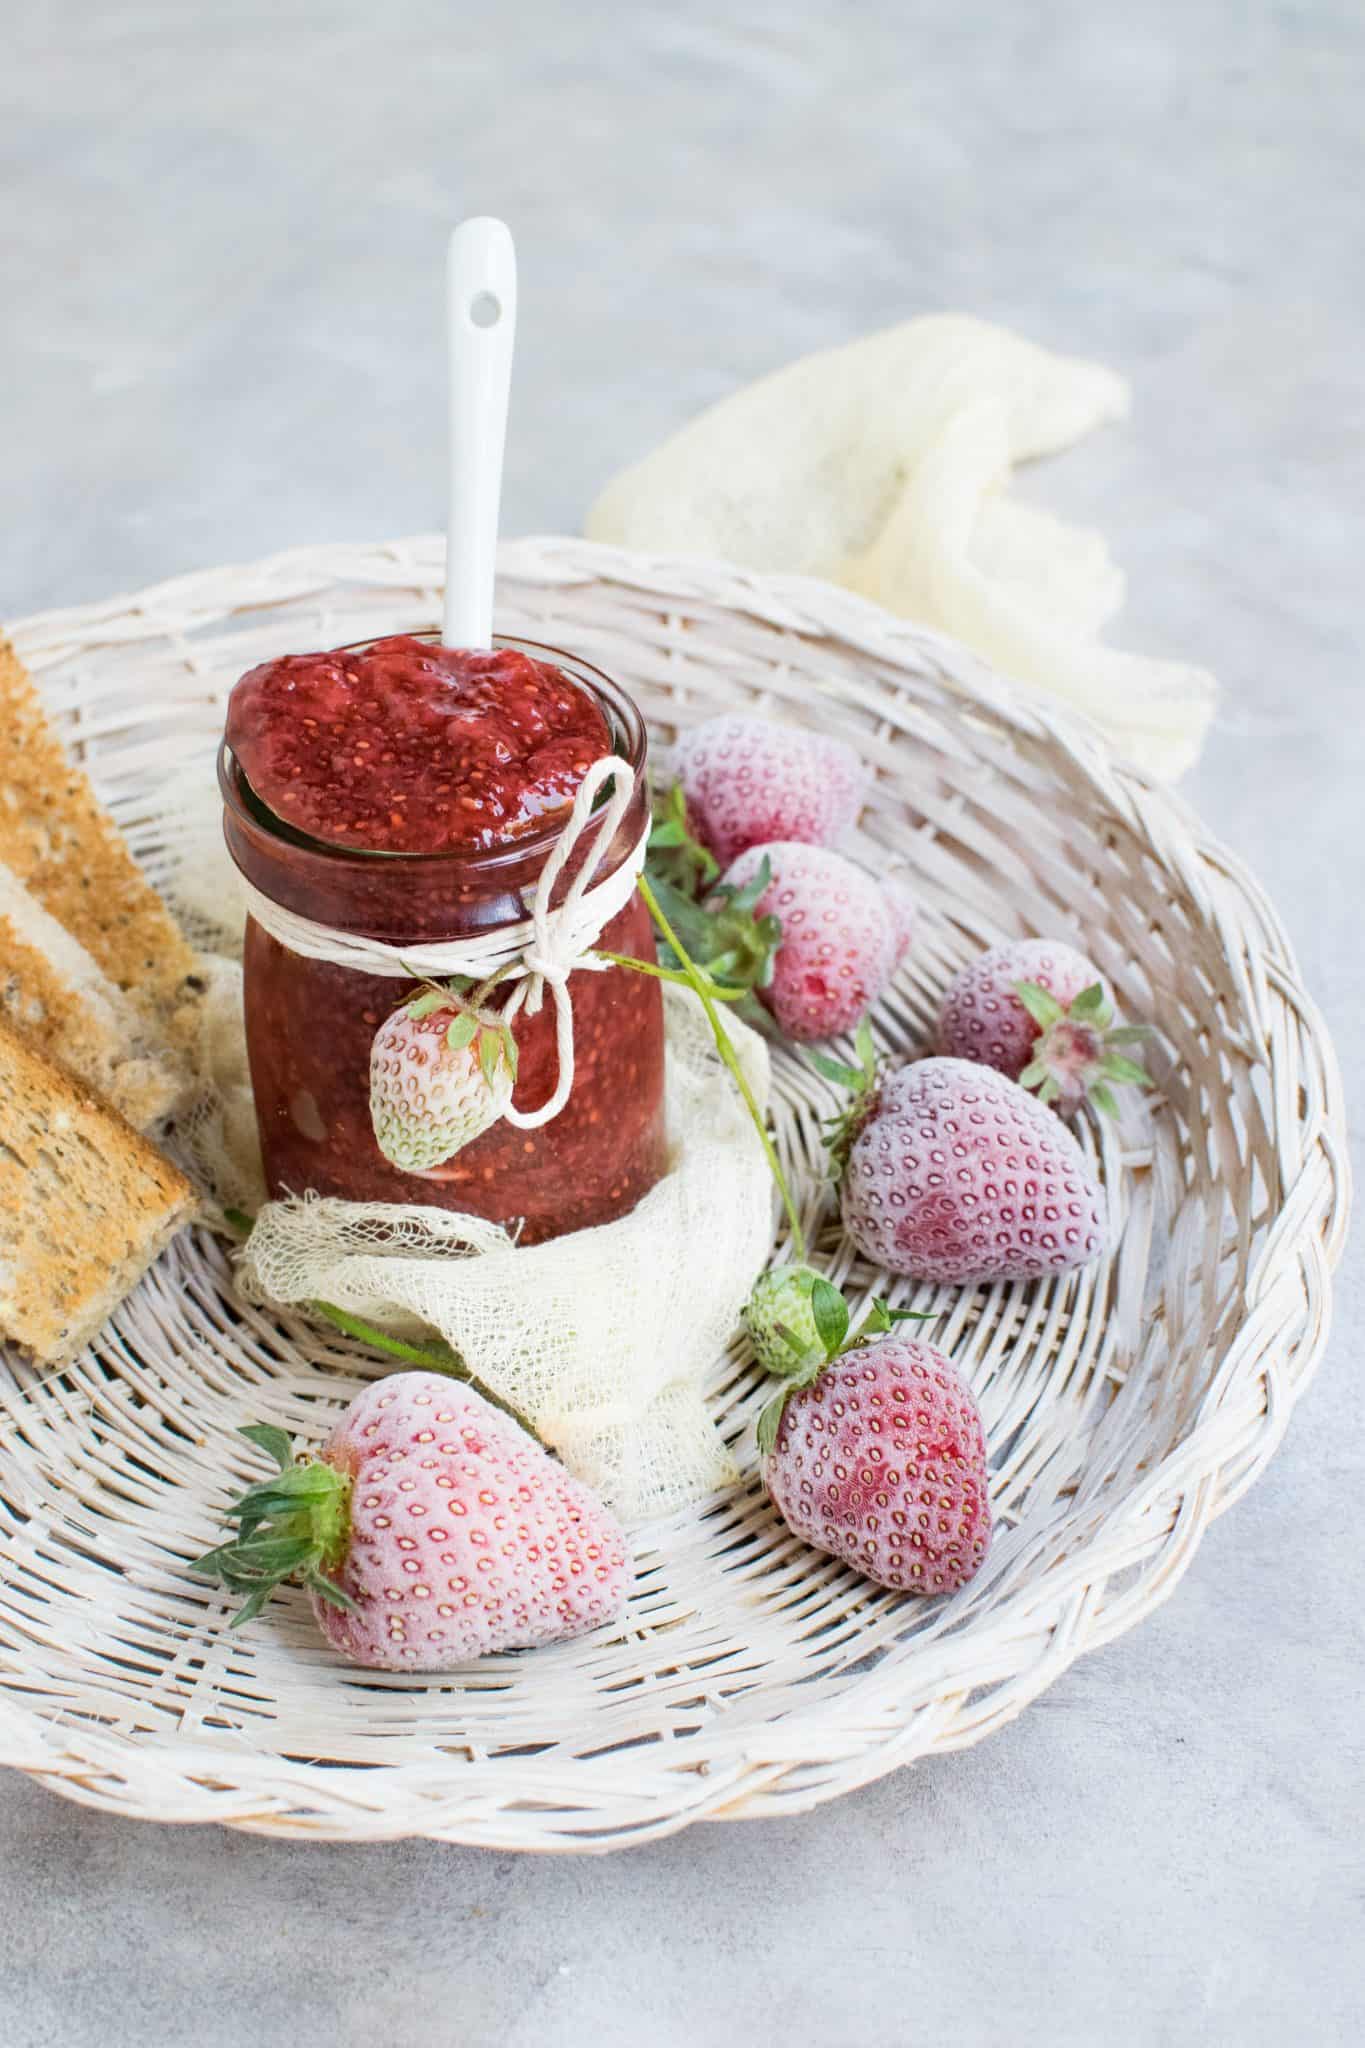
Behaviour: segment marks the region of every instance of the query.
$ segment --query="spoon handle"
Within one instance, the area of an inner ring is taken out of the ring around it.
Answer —
[[[447,330],[449,354],[449,504],[443,643],[448,646],[483,649],[491,646],[494,578],[508,401],[516,322],[516,262],[512,237],[504,222],[487,216],[461,222],[450,238],[447,271]]]

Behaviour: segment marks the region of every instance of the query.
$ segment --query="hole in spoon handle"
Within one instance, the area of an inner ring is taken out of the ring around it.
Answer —
[[[447,269],[447,333],[449,356],[449,476],[446,595],[442,638],[447,646],[486,648],[491,645],[494,577],[507,412],[516,318],[516,263],[511,233],[502,221],[480,216],[461,223],[450,238]]]

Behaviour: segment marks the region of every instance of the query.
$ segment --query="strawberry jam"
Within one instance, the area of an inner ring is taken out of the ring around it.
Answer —
[[[560,668],[515,648],[456,650],[406,635],[382,639],[367,647],[276,659],[248,672],[231,692],[226,739],[255,795],[281,820],[313,837],[373,852],[428,852],[493,848],[524,839],[567,810],[588,765],[612,751],[608,723],[598,702]]]
[[[596,878],[602,880],[629,856],[648,820],[645,727],[629,697],[600,673],[547,649],[500,646],[493,654],[453,651],[404,635],[360,651],[287,658],[251,671],[233,690],[221,767],[227,844],[239,868],[264,895],[313,921],[394,944],[429,943],[490,932],[528,917],[534,890],[589,763],[615,751],[636,769],[635,798]],[[244,964],[248,1052],[270,1194],[313,1192],[359,1201],[422,1203],[473,1213],[520,1229],[527,1244],[612,1219],[629,1211],[665,1170],[663,1013],[658,981],[618,968],[572,975],[575,1081],[563,1112],[535,1130],[499,1122],[429,1172],[406,1172],[385,1160],[375,1141],[369,1110],[370,1049],[378,1025],[416,991],[413,984],[295,955],[249,920]],[[517,1019],[517,1108],[530,1112],[549,1097],[557,1078],[553,1003]],[[637,894],[603,931],[604,949],[652,958],[650,917]]]

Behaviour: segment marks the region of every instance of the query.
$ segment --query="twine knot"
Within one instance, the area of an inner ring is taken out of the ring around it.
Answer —
[[[631,899],[644,864],[648,825],[624,861],[602,881],[595,880],[629,809],[637,781],[632,767],[611,754],[591,764],[577,790],[571,813],[537,880],[529,917],[510,927],[468,938],[400,946],[352,934],[303,918],[263,894],[242,877],[250,916],[284,948],[302,957],[330,962],[360,973],[410,981],[464,975],[480,983],[495,978],[514,983],[500,1016],[508,1025],[524,1009],[528,1017],[539,1014],[548,988],[555,1007],[558,1072],[554,1092],[538,1109],[523,1114],[509,1102],[502,1115],[519,1129],[535,1129],[556,1117],[567,1102],[574,1080],[573,1010],[568,984],[575,971],[604,967],[593,951],[603,931]],[[552,899],[569,862],[586,840],[586,847],[559,904]],[[608,782],[612,789],[598,812],[593,809]]]

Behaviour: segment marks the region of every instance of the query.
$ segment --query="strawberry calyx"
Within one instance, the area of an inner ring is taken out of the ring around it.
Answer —
[[[772,882],[771,864],[765,859],[753,877],[743,886],[718,882],[719,868],[712,854],[690,835],[681,787],[677,785],[661,802],[667,809],[661,823],[658,803],[646,860],[645,874],[669,922],[696,965],[723,986],[744,991],[767,987],[772,980],[783,928],[776,914],[755,915],[758,901]],[[683,961],[664,942],[664,966],[683,967]]]
[[[1039,1030],[1030,1061],[1019,1076],[1020,1085],[1036,1093],[1042,1102],[1070,1108],[1086,1098],[1104,1115],[1118,1117],[1118,1105],[1113,1093],[1113,1085],[1153,1086],[1150,1074],[1120,1048],[1139,1043],[1150,1034],[1144,1025],[1116,1026],[1113,1008],[1101,983],[1090,984],[1065,1005],[1038,983],[1024,981],[1014,984],[1013,992]]]
[[[421,991],[402,1007],[414,1022],[447,1008],[455,1012],[445,1035],[447,1048],[453,1052],[472,1047],[485,1083],[491,1088],[497,1083],[499,1066],[504,1067],[513,1085],[517,1079],[519,1054],[512,1028],[495,1012],[489,1012],[486,1005],[498,977],[476,986],[470,976],[456,975],[444,984],[421,978]]]
[[[351,1478],[319,1458],[296,1464],[288,1433],[273,1425],[253,1424],[238,1431],[275,1460],[278,1472],[246,1489],[226,1510],[226,1519],[237,1524],[235,1537],[197,1559],[191,1569],[244,1597],[230,1624],[239,1627],[258,1615],[278,1585],[293,1578],[333,1606],[354,1610],[356,1604],[332,1576],[344,1562],[349,1542]]]
[[[772,912],[756,918],[753,908],[772,876],[766,858],[757,875],[743,888],[721,884],[703,904],[645,869],[660,905],[693,962],[714,981],[734,992],[745,993],[771,985],[782,933],[781,920]],[[680,951],[665,941],[661,949],[665,965],[682,967]]]
[[[903,1321],[934,1319],[934,1312],[891,1308],[882,1298],[874,1296],[861,1322],[850,1336],[851,1312],[844,1294],[824,1276],[807,1267],[788,1268],[787,1281],[799,1284],[805,1293],[807,1274],[810,1311],[816,1334],[816,1343],[808,1344],[780,1322],[773,1325],[773,1335],[786,1343],[790,1363],[770,1349],[765,1358],[766,1367],[784,1382],[760,1413],[756,1431],[759,1453],[766,1457],[774,1449],[787,1403],[795,1393],[812,1385],[833,1362],[875,1341]]]
[[[805,1057],[810,1065],[823,1078],[849,1092],[845,1106],[822,1123],[830,1179],[837,1183],[841,1180],[854,1142],[875,1111],[884,1060],[876,1047],[868,1020],[864,1018],[857,1027],[854,1042],[857,1064],[850,1064],[818,1050],[806,1049]]]
[[[710,918],[714,949],[702,962],[715,979],[737,986],[753,989],[768,987],[772,982],[777,951],[782,940],[782,920],[773,912],[756,915],[758,903],[773,881],[770,857],[764,854],[754,875],[743,885],[721,883],[713,890],[703,911]]]

